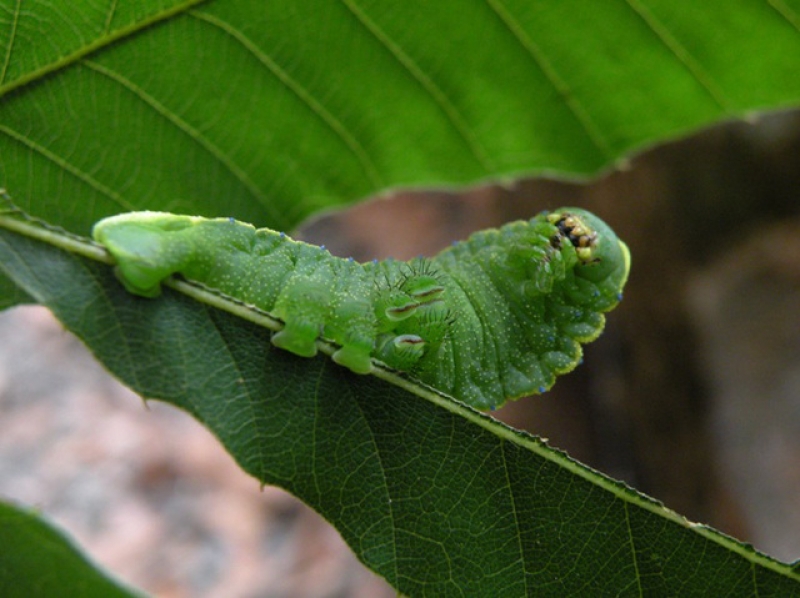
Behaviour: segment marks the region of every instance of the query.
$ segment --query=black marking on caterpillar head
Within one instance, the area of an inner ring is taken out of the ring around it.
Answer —
[[[584,263],[599,261],[593,254],[597,243],[597,232],[590,229],[579,216],[567,212],[548,214],[547,219],[558,229],[558,233],[550,238],[550,245],[557,250],[561,250],[563,238],[567,238],[575,249],[579,259]]]

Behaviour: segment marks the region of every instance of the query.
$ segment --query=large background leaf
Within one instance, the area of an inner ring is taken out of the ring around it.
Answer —
[[[319,209],[346,204],[387,188],[414,185],[450,185],[521,174],[556,173],[585,176],[611,164],[627,152],[710,122],[760,108],[786,105],[800,98],[800,79],[789,56],[800,55],[797,2],[665,2],[461,1],[387,3],[323,0],[309,2],[237,0],[167,2],[143,0],[99,7],[88,1],[25,2],[1,0],[0,15],[0,179],[28,211],[82,233],[101,215],[148,207],[235,217],[287,230]]]

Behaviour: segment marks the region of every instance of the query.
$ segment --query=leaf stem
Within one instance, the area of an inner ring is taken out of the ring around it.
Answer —
[[[0,211],[0,227],[46,243],[72,253],[97,261],[112,265],[114,261],[108,252],[101,246],[88,239],[51,226],[43,222],[30,217],[20,210]],[[0,190],[1,195],[4,190]]]

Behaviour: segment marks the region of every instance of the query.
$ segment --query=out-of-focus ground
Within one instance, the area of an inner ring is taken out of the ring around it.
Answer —
[[[521,182],[511,188],[483,187],[457,197],[445,193],[409,194],[375,202],[313,224],[305,232],[305,239],[324,244],[335,254],[363,259],[430,254],[473,231],[564,205],[579,205],[597,212],[630,244],[634,266],[623,304],[609,316],[606,333],[586,350],[585,363],[544,396],[522,400],[499,411],[496,416],[545,437],[577,458],[652,495],[687,517],[719,528],[783,561],[800,559],[800,117],[796,113],[773,116],[755,124],[730,124],[641,155],[625,171],[612,173],[588,186],[542,181]],[[357,562],[336,532],[309,509],[276,488],[263,488],[240,471],[207,431],[182,412],[153,401],[148,405],[110,379],[78,342],[41,308],[27,307],[0,313],[0,495],[37,507],[70,532],[92,557],[132,584],[160,597],[393,597],[394,592]]]

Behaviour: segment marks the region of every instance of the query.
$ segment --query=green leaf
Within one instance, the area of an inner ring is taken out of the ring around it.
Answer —
[[[0,565],[0,595],[9,598],[19,597],[56,596],[67,598],[85,597],[130,598],[138,595],[105,576],[77,550],[63,533],[44,521],[34,512],[0,501]]]
[[[84,235],[99,217],[127,210],[157,207],[175,212],[236,216],[242,220],[286,231],[318,210],[347,204],[374,193],[398,186],[453,185],[543,173],[590,175],[625,157],[629,152],[710,123],[764,108],[791,105],[800,99],[800,82],[792,56],[800,55],[798,2],[648,1],[567,2],[555,0],[401,2],[216,0],[144,0],[98,7],[88,1],[63,0],[32,4],[3,0],[0,6],[0,181],[28,211]],[[35,197],[48,197],[51,205],[30,205]]]
[[[369,376],[357,376],[321,357],[307,360],[273,348],[266,329],[167,289],[159,300],[142,299],[125,292],[108,267],[3,229],[0,233],[0,268],[84,341],[109,370],[144,397],[158,398],[188,411],[212,430],[245,471],[263,482],[282,486],[308,503],[334,524],[361,560],[407,595],[667,595],[786,596],[798,592],[800,573],[716,532],[689,522],[646,497],[583,466],[534,437],[513,430],[450,399],[409,386],[413,393]]]
[[[34,302],[29,297],[10,280],[5,275],[0,275],[0,310],[15,305]]]

